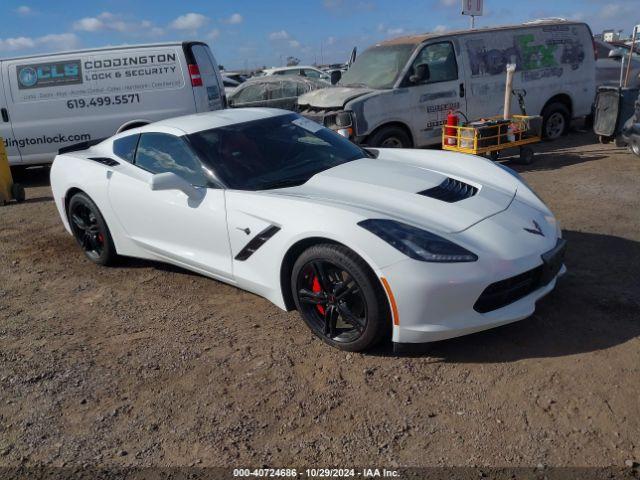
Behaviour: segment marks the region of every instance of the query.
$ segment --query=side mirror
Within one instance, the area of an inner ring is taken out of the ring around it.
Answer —
[[[615,48],[611,50],[610,49],[608,56],[609,58],[618,59],[624,57],[627,53],[624,49],[620,48]]]
[[[333,85],[337,84],[340,81],[342,76],[342,72],[339,70],[335,70],[331,72],[330,79],[330,83]]]
[[[183,178],[172,172],[166,172],[164,173],[154,174],[149,181],[150,190],[154,191],[177,190],[182,192],[189,197],[197,196],[201,192]]]

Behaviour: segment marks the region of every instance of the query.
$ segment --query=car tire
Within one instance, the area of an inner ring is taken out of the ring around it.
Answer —
[[[11,187],[11,193],[13,198],[16,202],[21,203],[25,201],[26,196],[24,187],[21,184],[17,183],[13,183]]]
[[[366,142],[368,146],[380,148],[412,148],[413,146],[411,139],[403,128],[396,126],[386,126],[388,127],[383,127],[370,136],[367,142]]]
[[[117,258],[117,254],[113,240],[107,225],[100,211],[93,201],[85,193],[76,193],[69,202],[68,211],[69,224],[75,238],[87,257],[93,262],[100,265],[110,265],[114,264]]]
[[[544,139],[551,140],[555,140],[568,133],[571,117],[569,110],[564,104],[556,102],[545,106],[542,112],[543,121],[542,128],[542,133]]]
[[[291,283],[293,297],[297,308],[304,321],[314,334],[331,346],[347,351],[361,351],[371,348],[385,338],[389,338],[391,326],[390,310],[386,294],[379,280],[373,273],[364,260],[351,250],[344,246],[332,244],[319,244],[304,251],[295,262],[292,270]]]

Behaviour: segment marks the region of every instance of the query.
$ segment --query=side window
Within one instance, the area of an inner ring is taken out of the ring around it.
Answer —
[[[286,98],[297,97],[298,93],[297,82],[288,81],[284,81],[282,87],[282,98]]]
[[[291,96],[300,96],[314,89],[310,86],[304,83],[298,83],[297,86],[297,93]]]
[[[285,80],[267,84],[263,86],[267,91],[267,98],[270,100],[277,100],[283,98],[283,84]]]
[[[434,83],[455,80],[458,78],[458,70],[455,52],[451,42],[442,42],[425,46],[418,55],[414,61],[409,71],[409,83],[414,85],[419,84]]]
[[[173,172],[196,186],[206,186],[207,184],[199,159],[183,139],[175,136],[161,133],[147,133],[141,135],[138,145],[135,160],[136,165],[154,174],[158,173]]]
[[[317,79],[321,78],[321,77],[320,73],[314,70],[308,69],[304,69],[303,71],[305,75],[306,76],[312,78],[317,78]]]
[[[264,85],[258,84],[248,85],[236,94],[233,99],[235,103],[248,103],[253,102],[262,101],[266,100],[267,96],[267,91]]]
[[[135,155],[136,149],[140,135],[137,134],[124,137],[118,139],[113,142],[113,151],[115,155],[124,160],[133,164]]]

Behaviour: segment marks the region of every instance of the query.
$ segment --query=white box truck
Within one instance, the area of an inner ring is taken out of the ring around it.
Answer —
[[[6,59],[0,59],[0,135],[4,140],[11,167],[51,163],[60,148],[82,142],[99,140],[124,130],[169,117],[225,108],[226,98],[217,63],[207,44],[200,42],[180,42],[146,45],[115,47]]]
[[[526,91],[525,101],[528,115],[543,115],[543,134],[548,138],[556,138],[566,132],[572,119],[589,115],[595,98],[595,58],[592,34],[587,24],[555,20],[532,22],[528,24],[472,30],[407,36],[382,42],[366,50],[342,77],[336,87],[314,91],[301,96],[298,101],[301,114],[339,132],[359,143],[377,147],[419,147],[441,143],[441,127],[450,111],[459,111],[470,120],[503,114],[506,64],[517,63],[513,88]],[[517,101],[512,101],[512,113],[520,113]]]

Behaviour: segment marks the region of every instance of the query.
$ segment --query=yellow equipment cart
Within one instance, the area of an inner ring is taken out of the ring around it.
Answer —
[[[478,155],[487,155],[494,161],[498,159],[501,151],[509,148],[520,147],[520,162],[524,164],[532,164],[534,157],[533,149],[527,145],[541,141],[542,117],[538,116],[514,115],[508,121],[500,117],[493,117],[472,122],[462,125],[444,125],[442,131],[442,149]]]
[[[21,202],[25,200],[25,192],[23,187],[19,184],[13,182],[13,180],[4,144],[4,140],[0,136],[0,205],[4,205],[14,198],[17,202]]]

